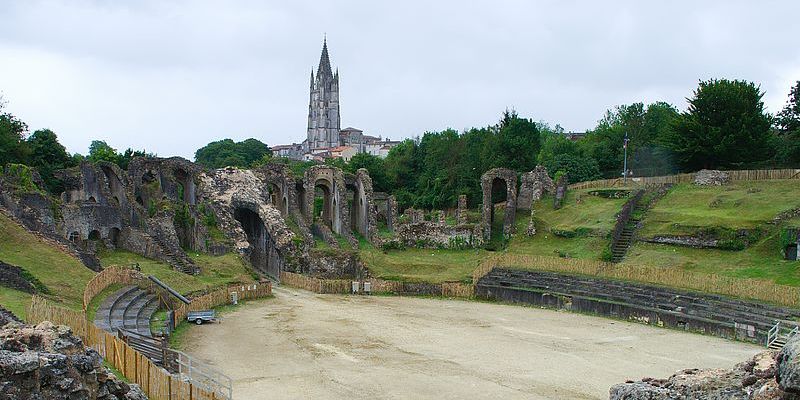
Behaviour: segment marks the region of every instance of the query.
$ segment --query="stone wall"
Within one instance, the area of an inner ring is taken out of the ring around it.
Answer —
[[[491,237],[492,223],[495,211],[495,204],[492,198],[493,187],[498,184],[504,184],[506,191],[506,196],[504,220],[503,225],[503,237],[510,238],[514,230],[515,214],[517,206],[517,177],[515,171],[503,168],[496,168],[488,171],[481,176],[481,185],[483,197],[482,212],[484,239],[487,240]]]
[[[484,243],[481,226],[472,224],[450,225],[440,222],[424,221],[420,222],[400,224],[395,231],[397,239],[405,246],[409,247],[428,248],[450,248],[457,249],[481,247]]]
[[[350,251],[312,250],[309,253],[309,261],[308,274],[316,278],[325,279],[361,279],[364,270],[357,253]]]
[[[86,347],[66,326],[54,326],[47,321],[35,326],[12,322],[0,327],[0,398],[11,400],[50,399],[147,400],[138,385],[129,385],[116,378],[109,370],[102,366],[102,359],[96,351]]]
[[[546,168],[542,166],[538,166],[533,170],[522,174],[519,195],[517,199],[517,209],[528,210],[532,209],[533,203],[540,200],[545,193],[555,194],[555,185],[553,181],[549,176]]]

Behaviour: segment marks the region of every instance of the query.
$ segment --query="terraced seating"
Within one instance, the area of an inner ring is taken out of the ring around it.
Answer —
[[[597,303],[606,303],[609,314],[615,316],[619,309],[618,304],[629,308],[626,313],[637,315],[658,315],[659,324],[664,323],[664,318],[686,324],[686,320],[692,320],[700,326],[708,326],[710,331],[717,327],[728,332],[740,329],[746,324],[756,328],[749,340],[761,340],[778,321],[791,325],[796,325],[796,321],[800,316],[800,310],[784,308],[760,303],[714,295],[657,286],[581,276],[566,275],[547,272],[525,271],[496,268],[478,282],[478,293],[488,297],[495,296],[502,299],[504,291],[526,291],[565,297],[563,302],[571,302],[574,297],[584,299]],[[525,297],[533,302],[537,301],[535,297]]]
[[[120,329],[131,331],[143,336],[151,337],[150,326],[150,319],[157,309],[159,304],[156,296],[141,289],[136,286],[127,286],[107,297],[99,307],[95,316],[95,324],[99,327],[113,333]]]

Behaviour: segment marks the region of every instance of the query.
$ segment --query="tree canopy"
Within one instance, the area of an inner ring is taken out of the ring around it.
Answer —
[[[240,142],[235,142],[231,139],[225,139],[218,141],[212,142],[197,150],[195,154],[195,161],[200,164],[208,168],[223,168],[229,166],[243,168],[247,168],[262,162],[265,156],[271,156],[272,152],[267,145],[256,139],[251,138]]]
[[[678,162],[684,170],[696,170],[704,168],[740,168],[745,165],[768,160],[774,153],[774,146],[770,132],[771,116],[765,112],[762,99],[763,93],[754,83],[739,80],[713,79],[708,81],[701,81],[692,98],[689,99],[689,108],[676,122],[666,141]]]

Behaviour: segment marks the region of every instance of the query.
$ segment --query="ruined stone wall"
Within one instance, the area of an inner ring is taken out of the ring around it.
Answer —
[[[506,196],[505,211],[503,227],[503,237],[510,238],[514,231],[515,213],[517,206],[517,181],[516,172],[503,168],[496,168],[488,171],[481,176],[481,186],[483,194],[483,201],[482,208],[484,231],[484,239],[488,240],[491,236],[492,222],[495,213],[494,204],[492,197],[492,191],[495,181],[504,182],[506,189]]]
[[[543,194],[548,193],[553,194],[555,191],[555,185],[553,181],[549,176],[546,168],[542,166],[537,166],[534,170],[522,174],[519,195],[517,199],[517,209],[528,210],[532,209],[534,202],[540,200]]]
[[[309,254],[309,259],[308,274],[314,277],[322,279],[360,279],[364,270],[357,253],[350,251],[336,251],[312,250]]]
[[[481,247],[484,243],[481,226],[472,224],[454,225],[449,225],[440,222],[423,221],[419,222],[413,222],[397,225],[395,232],[397,238],[403,245],[408,247],[429,248],[450,248],[455,249],[474,248]]]
[[[323,216],[325,223],[329,224],[332,231],[345,237],[350,236],[350,225],[345,221],[349,221],[349,212],[346,199],[346,186],[343,174],[341,170],[332,166],[318,165],[310,168],[305,172],[304,181],[304,185],[305,199],[304,204],[305,218],[309,224],[313,223],[316,216],[313,215],[314,209],[315,190],[318,185],[324,188],[325,194]]]

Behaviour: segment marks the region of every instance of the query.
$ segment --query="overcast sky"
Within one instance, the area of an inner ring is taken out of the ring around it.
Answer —
[[[28,123],[31,129],[51,128],[70,152],[86,153],[90,140],[101,138],[120,151],[128,147],[193,159],[194,151],[212,140],[256,138],[271,145],[298,142],[305,138],[310,71],[318,65],[323,35],[327,34],[332,66],[339,69],[342,125],[361,128],[368,134],[401,139],[451,127],[459,130],[496,123],[505,107],[515,108],[521,115],[576,131],[593,128],[608,107],[635,102],[669,101],[682,110],[700,78],[742,78],[761,84],[768,110],[774,113],[784,105],[790,86],[800,78],[799,1],[658,1],[484,1],[274,1],[145,1],[48,2],[0,0],[0,90],[8,103],[8,110]]]

